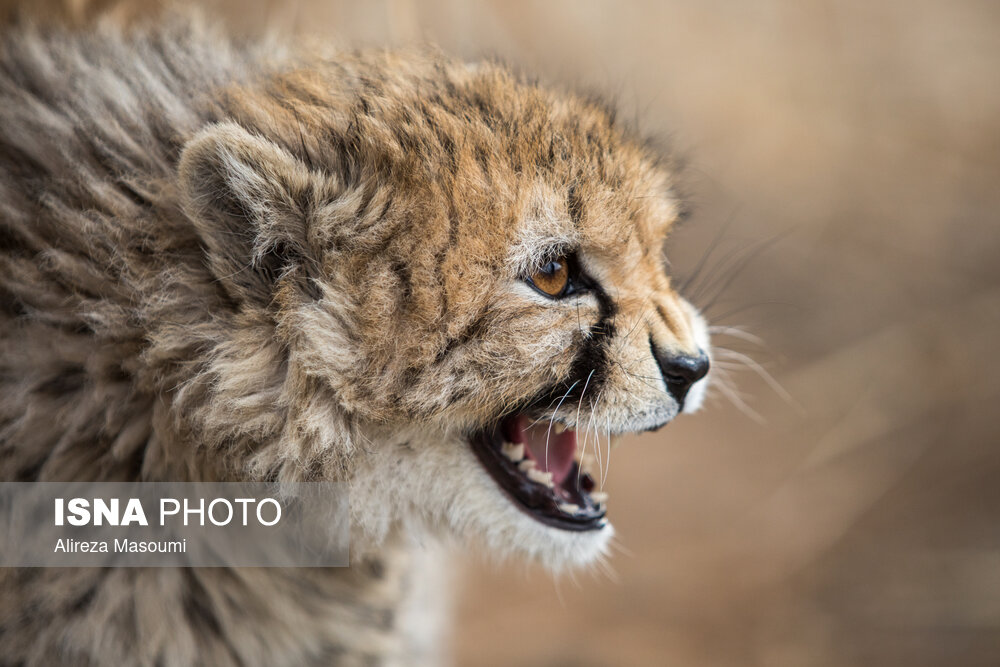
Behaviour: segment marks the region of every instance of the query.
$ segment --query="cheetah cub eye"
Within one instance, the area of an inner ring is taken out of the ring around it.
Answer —
[[[524,280],[537,291],[546,296],[553,299],[558,299],[578,292],[583,285],[577,269],[577,264],[572,256],[568,254],[563,254],[548,261]]]

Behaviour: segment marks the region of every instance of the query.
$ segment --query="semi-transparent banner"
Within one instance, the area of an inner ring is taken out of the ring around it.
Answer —
[[[21,483],[4,482],[0,484],[0,567],[309,567],[348,566],[349,555],[349,521],[347,488],[339,483]]]

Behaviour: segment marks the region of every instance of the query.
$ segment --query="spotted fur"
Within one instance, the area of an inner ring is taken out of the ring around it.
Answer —
[[[435,642],[407,634],[408,609],[430,575],[414,561],[440,561],[409,545],[427,534],[479,541],[494,553],[533,557],[556,569],[588,564],[604,552],[612,529],[570,534],[538,523],[508,502],[470,453],[465,436],[519,405],[553,395],[544,415],[610,435],[661,426],[680,410],[665,390],[653,350],[686,352],[709,347],[703,322],[673,290],[660,254],[664,237],[679,211],[670,169],[616,123],[605,106],[531,82],[494,63],[470,65],[427,53],[320,53],[231,44],[212,31],[187,23],[127,35],[108,27],[85,34],[8,30],[0,47],[0,480],[341,480],[351,484],[353,567],[341,570],[17,570],[0,574],[0,655],[14,664],[263,665],[410,663],[433,656]],[[559,302],[532,291],[523,279],[544,260],[566,249],[578,253],[595,289]]]

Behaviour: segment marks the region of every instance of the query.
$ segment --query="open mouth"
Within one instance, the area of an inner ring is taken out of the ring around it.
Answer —
[[[599,530],[606,525],[605,514],[606,495],[595,490],[595,480],[585,468],[589,457],[584,456],[575,430],[566,428],[563,424],[546,419],[536,423],[527,414],[519,413],[500,420],[494,427],[482,430],[469,439],[473,450],[489,474],[518,507],[540,522],[561,529],[575,531]]]

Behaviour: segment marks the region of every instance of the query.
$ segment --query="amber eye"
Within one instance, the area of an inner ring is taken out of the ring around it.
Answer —
[[[566,288],[569,277],[568,262],[565,257],[560,257],[547,263],[530,276],[530,281],[538,290],[551,297],[559,297]]]

